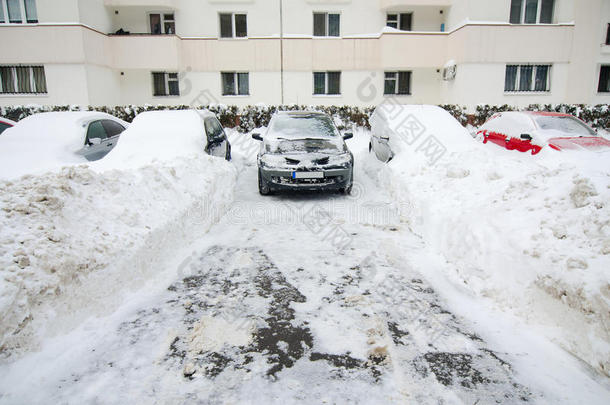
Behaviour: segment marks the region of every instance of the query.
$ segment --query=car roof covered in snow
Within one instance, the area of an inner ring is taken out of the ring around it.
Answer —
[[[128,129],[122,133],[119,141],[115,148],[102,160],[95,162],[94,166],[103,170],[108,169],[136,168],[150,164],[156,161],[168,161],[176,158],[197,155],[204,155],[207,142],[204,126],[204,118],[216,116],[207,110],[165,110],[163,111],[151,111],[138,114]]]
[[[0,179],[11,179],[27,174],[37,174],[58,169],[62,166],[88,162],[83,156],[76,154],[85,146],[86,125],[92,121],[104,119],[112,120],[120,123],[126,127],[128,123],[106,113],[87,111],[77,112],[47,112],[32,115],[21,120],[14,126],[4,131],[0,138]]]
[[[285,139],[324,138],[322,139],[337,138],[343,141],[332,119],[328,114],[317,111],[306,111],[280,111],[274,114],[269,124],[265,137],[265,141],[269,141],[273,139]]]
[[[315,116],[327,116],[329,115],[323,112],[310,110],[296,110],[294,111],[278,111],[274,114],[281,115],[292,116],[296,117]]]

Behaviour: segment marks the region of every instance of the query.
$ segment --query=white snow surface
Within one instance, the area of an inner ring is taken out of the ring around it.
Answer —
[[[145,113],[136,122],[132,131],[126,132],[107,159],[86,165],[75,165],[38,175],[28,175],[12,181],[0,181],[0,281],[0,349],[6,354],[35,348],[43,337],[71,329],[85,316],[111,311],[120,296],[138,287],[159,270],[172,251],[180,247],[200,232],[205,232],[224,212],[232,200],[236,174],[234,168],[225,160],[205,155],[201,119],[197,113],[184,112],[179,114]],[[49,120],[60,115],[47,115]]]
[[[597,291],[607,284],[608,254],[596,251],[607,241],[608,170],[602,161],[589,156],[541,153],[534,157],[479,144],[441,109],[420,106],[403,110],[426,128],[414,142],[403,143],[397,156],[386,166],[366,151],[370,133],[357,128],[348,143],[355,156],[355,181],[353,195],[319,194],[260,196],[256,189],[256,155],[261,143],[229,130],[234,159],[231,164],[203,154],[192,115],[182,120],[170,146],[165,131],[146,125],[129,133],[106,160],[0,184],[0,308],[1,314],[0,403],[253,403],[471,404],[475,403],[606,404],[610,387],[609,381],[575,358],[572,353],[603,373],[599,360],[607,359],[608,339],[596,322],[608,321],[596,311],[607,310],[607,301]],[[431,135],[448,148],[443,157],[430,166],[419,145]],[[562,288],[559,298],[539,278]],[[149,130],[155,132],[149,144],[142,145]],[[569,301],[581,286],[582,297]],[[589,312],[577,308],[581,304],[593,309]],[[571,353],[549,342],[549,337]]]
[[[391,162],[379,171],[378,180],[400,204],[402,215],[416,233],[422,236],[428,248],[442,255],[451,265],[445,276],[473,296],[490,298],[499,309],[515,313],[529,324],[607,377],[610,370],[610,338],[607,326],[610,322],[610,157],[607,153],[543,151],[536,156],[502,149],[494,145],[484,145],[472,139],[463,128],[447,119],[447,113],[438,111],[436,107],[405,107],[424,125],[425,130],[418,141],[411,143],[388,128],[396,128],[403,120],[394,117],[372,123],[374,129],[390,130],[392,144],[399,151]],[[433,134],[446,148],[444,155],[432,165],[426,160],[424,152],[418,149],[419,142]]]
[[[0,138],[0,179],[14,179],[27,174],[36,175],[51,171],[57,172],[63,167],[87,162],[84,156],[75,154],[84,147],[86,131],[82,124],[95,119],[108,119],[116,121],[126,127],[130,124],[103,112],[86,112],[47,112],[32,115],[21,120],[15,126],[5,130]]]

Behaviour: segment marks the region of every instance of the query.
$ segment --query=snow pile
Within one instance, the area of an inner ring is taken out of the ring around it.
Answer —
[[[84,146],[86,131],[86,123],[98,119],[109,119],[119,122],[126,128],[129,124],[107,114],[99,112],[49,112],[32,115],[23,119],[15,126],[6,130],[0,139],[0,179],[14,179],[26,174],[39,174],[51,171],[58,171],[64,166],[88,162],[84,156],[77,154]]]
[[[25,176],[13,182],[0,182],[0,348],[5,356],[19,349],[26,350],[36,345],[43,336],[68,330],[79,323],[84,317],[108,312],[120,303],[122,295],[138,288],[153,275],[163,270],[172,253],[206,231],[225,212],[232,200],[235,181],[235,171],[232,165],[219,158],[206,155],[201,144],[185,134],[200,130],[195,121],[184,118],[181,130],[173,133],[171,149],[168,142],[156,142],[153,134],[150,142],[137,142],[136,130],[129,132],[106,159],[87,165],[72,166],[37,176]]]
[[[544,149],[535,156],[476,142],[462,129],[447,121],[444,113],[433,107],[408,107],[409,111],[426,127],[418,142],[408,143],[409,138],[394,135],[393,143],[399,151],[391,162],[380,170],[379,179],[402,204],[403,213],[413,230],[422,236],[428,245],[455,265],[456,272],[447,275],[472,293],[491,298],[503,309],[509,309],[520,315],[564,347],[606,375],[610,373],[610,340],[606,326],[610,320],[610,287],[608,275],[610,262],[610,155],[589,152],[558,152]],[[431,134],[446,148],[445,154],[431,162],[426,157],[426,150],[418,147]],[[395,126],[391,120],[373,120],[373,130],[379,130],[380,125]]]

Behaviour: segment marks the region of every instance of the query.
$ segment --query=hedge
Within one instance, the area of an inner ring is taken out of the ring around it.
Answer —
[[[237,129],[241,132],[248,132],[255,128],[267,125],[271,117],[276,111],[289,110],[302,110],[306,109],[320,111],[330,114],[340,129],[358,126],[369,128],[369,118],[375,107],[282,105],[278,106],[259,105],[242,107],[221,105],[209,105],[208,109],[216,114],[223,126]],[[133,120],[137,114],[145,111],[168,110],[180,110],[194,108],[187,105],[170,106],[152,105],[135,106],[95,107],[82,107],[74,105],[52,106],[43,106],[32,105],[28,106],[20,106],[0,107],[0,115],[16,121],[38,112],[57,111],[79,111],[84,110],[105,112],[129,122]],[[569,113],[576,116],[595,128],[610,128],[610,110],[607,104],[594,105],[574,104],[560,104],[556,105],[546,104],[530,104],[525,110]],[[477,127],[481,125],[496,112],[520,110],[516,107],[508,105],[495,106],[491,105],[478,105],[474,114],[468,114],[465,106],[449,104],[439,106],[451,113],[463,126],[470,125]]]

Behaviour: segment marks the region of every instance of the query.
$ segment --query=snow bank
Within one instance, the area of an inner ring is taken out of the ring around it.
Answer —
[[[501,308],[515,311],[564,347],[608,376],[610,368],[610,340],[606,326],[610,321],[610,285],[607,278],[610,265],[610,155],[596,153],[543,151],[535,156],[476,143],[463,128],[454,129],[435,108],[424,108],[415,115],[427,128],[421,138],[434,134],[448,148],[443,156],[433,164],[427,164],[417,146],[398,139],[400,151],[379,173],[380,182],[407,208],[403,213],[413,230],[423,236],[428,246],[454,264],[457,272],[446,275],[475,295],[492,298]]]
[[[23,119],[15,126],[6,130],[0,139],[0,179],[13,179],[26,174],[39,174],[51,171],[57,171],[65,166],[88,162],[83,156],[76,153],[84,147],[86,129],[83,125],[87,122],[97,119],[110,119],[122,123],[126,128],[129,124],[108,114],[97,112],[46,112],[32,115]]]
[[[121,301],[121,297],[138,288],[153,275],[163,270],[172,253],[206,231],[225,212],[232,200],[236,176],[233,166],[224,160],[204,154],[201,143],[177,130],[167,142],[157,137],[153,130],[149,142],[139,142],[141,133],[131,130],[116,146],[110,159],[66,168],[37,176],[25,176],[13,182],[0,182],[0,322],[0,352],[5,355],[35,347],[43,336],[70,329],[85,317],[108,311]],[[193,123],[195,118],[184,113],[184,121]]]

